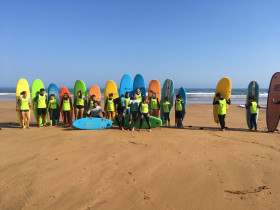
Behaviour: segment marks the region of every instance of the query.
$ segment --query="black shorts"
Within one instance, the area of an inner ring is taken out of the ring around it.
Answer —
[[[29,110],[20,110],[20,112],[29,112]]]
[[[85,107],[81,105],[80,105],[76,105],[76,108],[80,110],[81,109]]]
[[[179,119],[182,118],[183,114],[183,111],[175,111],[175,118]]]
[[[37,114],[40,115],[46,115],[47,113],[47,109],[45,108],[37,108]]]

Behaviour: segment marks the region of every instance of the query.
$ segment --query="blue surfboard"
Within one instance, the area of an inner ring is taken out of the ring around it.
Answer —
[[[246,105],[250,104],[249,103],[249,97],[253,96],[254,97],[254,101],[258,103],[259,103],[259,86],[257,82],[255,81],[253,81],[249,83],[246,96]],[[246,109],[246,119],[248,127],[249,128],[251,127],[250,118],[251,116],[250,109]],[[258,114],[257,117],[258,119]]]
[[[133,84],[131,76],[129,74],[125,74],[122,78],[120,85],[119,92],[120,97],[125,97],[126,92],[129,92],[130,93],[130,97],[132,97],[133,93]]]
[[[164,101],[165,97],[168,97],[168,100],[171,105],[170,111],[169,114],[170,116],[171,109],[173,105],[174,99],[174,87],[173,80],[169,79],[166,79],[163,85],[161,93],[161,105]],[[163,122],[164,120],[164,114],[163,109],[161,106],[160,113],[160,115]]]
[[[58,88],[57,87],[55,84],[50,84],[48,88],[48,102],[50,99],[50,95],[53,94],[55,95],[55,99],[59,102],[59,97],[60,97]],[[58,119],[57,124],[54,120],[51,122],[52,119],[50,119],[50,122],[53,124],[51,125],[58,124],[60,116],[60,111],[59,107],[57,107],[57,111]]]
[[[178,92],[178,93],[181,97],[181,99],[184,105],[185,110],[186,109],[187,99],[187,97],[185,89],[182,87],[181,87]],[[183,111],[182,117],[182,121],[184,121],[185,114]],[[181,124],[178,120],[177,125],[178,128],[181,127]]]
[[[146,96],[146,87],[144,78],[142,74],[137,74],[134,79],[133,84],[133,92],[134,94],[137,87],[141,88],[140,89],[140,93],[141,91],[142,96]]]
[[[93,118],[91,119],[87,117],[88,118],[82,118],[77,120],[73,122],[73,126],[78,129],[89,130],[97,130],[111,128],[113,123],[111,120],[106,119],[102,120],[101,118]]]

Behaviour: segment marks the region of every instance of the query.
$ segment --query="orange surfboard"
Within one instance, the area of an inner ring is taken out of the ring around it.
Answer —
[[[95,85],[94,85],[90,87],[88,94],[88,102],[90,102],[91,96],[94,95],[96,96],[96,100],[99,101],[99,107],[101,104],[101,92],[99,87]]]
[[[65,87],[63,87],[60,92],[60,104],[65,93],[68,93],[69,97],[69,98],[72,102],[73,105],[73,103],[72,98],[70,93],[68,89]],[[71,122],[68,122],[69,124],[72,123],[73,111],[72,106],[71,108],[71,112],[70,110],[71,116]],[[63,111],[62,107],[60,107],[61,115],[63,119],[64,122],[64,118]]]
[[[161,101],[161,89],[160,82],[158,80],[154,79],[153,81],[152,79],[149,85],[148,92],[148,96],[149,100],[151,96],[152,97],[153,92],[155,92],[159,102]],[[158,108],[158,110],[157,116],[154,117],[159,117],[159,112],[160,110]]]

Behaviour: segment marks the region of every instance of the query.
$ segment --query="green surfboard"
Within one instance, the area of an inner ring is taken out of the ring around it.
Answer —
[[[82,92],[82,96],[86,98],[87,99],[87,92],[85,83],[81,80],[77,80],[74,87],[74,102],[77,96],[77,92],[80,91]],[[86,99],[84,102],[84,112],[83,117],[86,117],[86,113],[87,109],[86,111],[87,100]],[[76,104],[74,104],[74,111],[76,115]],[[78,120],[80,117],[81,116],[78,116]]]
[[[39,79],[35,79],[33,83],[31,89],[31,93],[32,105],[34,101],[36,97],[36,96],[40,94],[40,90],[41,88],[45,88],[43,82]],[[35,103],[34,112],[33,110],[35,118],[37,122],[38,123],[39,123],[38,120],[38,114],[37,112],[38,104],[37,102]],[[40,119],[40,126],[44,126],[43,116],[41,114]],[[46,123],[47,121],[47,114],[46,116]]]
[[[162,120],[158,118],[151,116],[149,118],[151,124],[151,128],[154,128],[162,126]],[[128,128],[129,124],[129,117],[128,113],[125,117],[125,122],[124,127],[127,128]],[[142,128],[144,129],[148,129],[148,125],[145,119],[144,117],[143,122]],[[135,128],[139,128],[140,124],[140,116],[138,116],[138,118],[135,124]],[[113,123],[114,125],[118,125],[115,117]],[[121,117],[119,117],[120,121],[121,123]],[[133,127],[133,123],[132,121],[132,125]]]

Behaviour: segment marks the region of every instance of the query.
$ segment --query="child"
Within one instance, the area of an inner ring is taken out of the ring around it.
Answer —
[[[213,105],[217,104],[218,106],[218,117],[220,122],[221,130],[224,131],[225,131],[225,118],[227,110],[227,104],[229,105],[231,104],[230,99],[228,100],[224,99],[221,94],[222,93],[217,93],[216,96],[218,99],[216,102],[214,98]]]
[[[130,109],[129,124],[129,129],[131,129],[131,124],[133,120],[133,124],[132,131],[134,131],[135,125],[136,122],[138,117],[139,111],[139,105],[140,101],[136,99],[138,99],[138,98],[137,94],[134,94],[133,99],[133,101],[130,101],[129,105]]]
[[[60,106],[61,107],[63,111],[64,121],[64,125],[65,127],[69,127],[71,123],[72,119],[71,112],[71,108],[73,109],[72,101],[69,97],[68,93],[65,93],[61,101]]]
[[[76,99],[75,97],[74,104],[76,105],[75,112],[75,121],[77,120],[78,116],[79,112],[80,114],[80,118],[83,118],[84,111],[84,107],[86,99],[83,95],[82,97],[82,93],[83,92],[79,91],[77,93]]]
[[[258,110],[256,109],[260,109],[260,107],[257,103],[257,102],[254,101],[254,97],[250,96],[252,97],[249,97],[249,104],[246,104],[246,109],[250,109],[250,130],[252,131],[254,127],[256,132],[257,130],[257,125],[256,121]]]
[[[167,127],[167,121],[168,123],[168,127],[170,127],[170,109],[171,105],[168,99],[170,98],[166,97],[165,96],[164,101],[162,104],[164,117],[164,123]]]
[[[106,116],[107,119],[111,119],[113,122],[113,116],[115,109],[113,95],[113,93],[111,93],[110,92],[109,97],[106,101],[105,104],[104,109],[107,111]]]
[[[104,118],[105,114],[101,107],[98,105],[98,101],[96,99],[93,103],[93,106],[92,106],[88,109],[87,114],[90,118],[91,119],[93,118],[91,117],[98,118],[102,118],[102,121]],[[101,116],[102,113],[102,117]]]
[[[183,128],[183,120],[182,122],[183,113],[185,113],[185,107],[183,101],[182,102],[181,97],[178,93],[176,96],[175,105],[175,127],[177,127],[178,120],[180,122],[181,126],[180,128]]]
[[[97,99],[96,101],[96,96],[95,95],[91,95],[90,100],[88,102],[87,107],[88,109],[93,106],[94,102],[97,101],[99,107],[100,103]]]
[[[22,125],[21,129],[24,129],[25,125],[25,117],[26,119],[26,128],[29,129],[30,129],[29,124],[29,111],[31,108],[31,103],[29,97],[27,97],[27,92],[25,91],[23,91],[19,94],[23,96],[19,98],[16,107],[16,111],[20,110],[21,121],[21,125]]]
[[[115,99],[115,108],[117,111],[115,116],[116,118],[117,123],[122,131],[123,130],[124,130],[125,117],[126,109],[126,102],[125,98],[118,97],[120,98]],[[122,119],[122,121],[120,124],[119,117],[120,115]]]
[[[140,88],[138,87],[137,86],[135,94],[136,92],[137,95],[137,99],[140,101],[142,101],[142,95],[140,91]]]
[[[60,114],[58,110],[59,110],[59,103],[57,99],[55,99],[55,95],[51,93],[50,98],[48,105],[49,112],[50,118],[50,125],[57,126],[58,122],[58,118],[59,114]]]
[[[143,121],[144,116],[146,119],[147,124],[149,128],[149,132],[151,132],[151,127],[149,119],[149,106],[148,102],[147,97],[144,96],[142,99],[142,101],[139,105],[139,110],[141,117],[139,129],[140,132],[142,127]]]
[[[158,117],[160,106],[160,104],[155,92],[152,92],[152,97],[150,99],[150,105],[151,111],[151,115],[155,117]]]
[[[125,114],[130,114],[130,109],[129,105],[130,99],[129,92],[126,92],[125,96],[126,106],[126,110]]]
[[[47,126],[46,122],[47,106],[47,97],[45,95],[45,89],[43,88],[40,89],[40,94],[36,96],[34,101],[33,104],[33,110],[35,109],[35,105],[36,101],[38,103],[37,110],[37,114],[38,114],[37,118],[38,124],[38,128],[40,128],[40,118],[42,114],[43,116],[43,123],[46,128]]]

